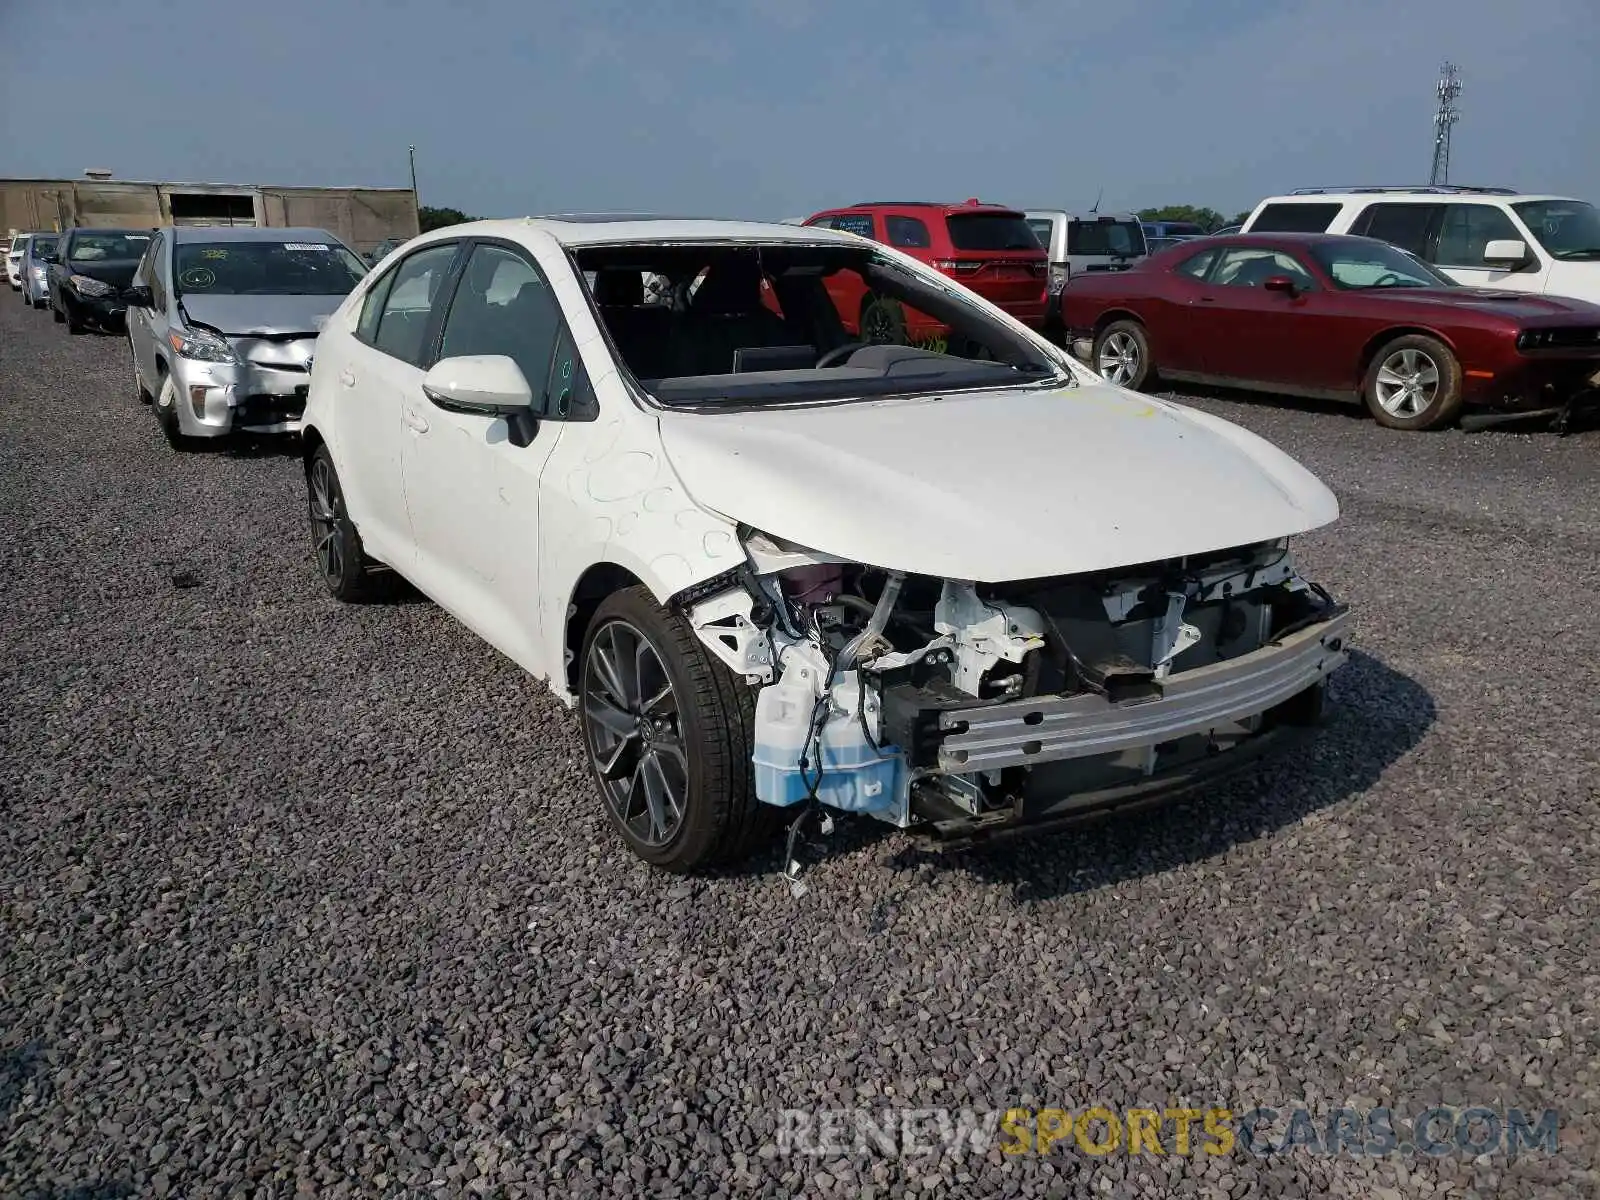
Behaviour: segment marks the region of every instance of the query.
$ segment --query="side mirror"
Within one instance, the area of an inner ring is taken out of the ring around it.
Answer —
[[[1527,244],[1519,239],[1494,239],[1486,244],[1483,256],[1484,264],[1503,269],[1519,269],[1529,263],[1529,254]]]
[[[53,251],[44,252],[36,256],[41,262],[48,264],[58,264],[60,261],[59,255]]]
[[[122,298],[127,307],[151,308],[154,304],[152,289],[146,285],[132,285],[123,290]]]
[[[503,355],[468,355],[441,359],[423,376],[422,389],[431,402],[446,410],[506,419],[512,443],[521,447],[529,443],[537,429],[532,390],[525,376],[513,359]]]
[[[1262,284],[1263,289],[1270,292],[1283,293],[1292,296],[1296,294],[1298,289],[1293,279],[1287,275],[1275,275],[1266,278]]]

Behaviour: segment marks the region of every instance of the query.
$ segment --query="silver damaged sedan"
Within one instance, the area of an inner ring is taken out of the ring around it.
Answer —
[[[128,335],[138,396],[153,405],[158,421],[175,447],[182,447],[191,439],[224,437],[235,431],[258,433],[298,432],[305,404],[316,338],[322,324],[367,272],[363,259],[325,230],[310,228],[167,227],[157,231],[126,295]]]

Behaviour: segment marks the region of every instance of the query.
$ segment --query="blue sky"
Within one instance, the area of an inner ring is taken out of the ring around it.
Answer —
[[[1434,76],[1446,56],[1462,67],[1464,88],[1451,179],[1600,198],[1600,17],[1593,0],[1544,0],[1523,9],[1484,0],[1217,0],[1202,4],[1053,0],[681,0],[546,0],[0,0],[0,176],[69,175],[104,166],[123,178],[300,184],[404,185],[407,144],[416,143],[421,201],[490,216],[609,208],[779,218],[865,198],[948,198],[1087,208],[1102,187],[1106,209],[1189,202],[1233,212],[1276,190],[1327,183],[1423,181],[1429,165]]]

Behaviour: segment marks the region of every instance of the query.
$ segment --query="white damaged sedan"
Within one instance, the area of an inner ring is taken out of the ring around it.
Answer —
[[[320,333],[302,434],[317,567],[337,599],[369,596],[384,566],[408,580],[577,709],[597,789],[619,834],[647,862],[681,872],[743,855],[784,811],[796,818],[842,809],[955,840],[1041,825],[1184,790],[1284,746],[1319,722],[1327,676],[1347,658],[1348,612],[1296,571],[1287,539],[1337,519],[1329,489],[1274,446],[1220,419],[1113,387],[946,275],[858,236],[814,228],[704,221],[569,217],[460,224],[411,241],[359,285]]]

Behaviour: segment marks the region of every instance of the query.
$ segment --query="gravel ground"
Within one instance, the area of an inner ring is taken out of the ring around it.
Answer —
[[[1339,678],[1331,727],[1298,761],[1233,782],[1188,805],[1075,833],[938,857],[874,825],[846,824],[794,900],[769,856],[746,870],[692,882],[653,874],[618,848],[580,766],[574,720],[514,668],[426,601],[341,609],[320,592],[310,561],[297,459],[282,452],[173,454],[132,392],[122,339],[74,336],[0,293],[0,616],[3,620],[0,885],[0,1195],[23,1197],[366,1195],[604,1195],[1593,1196],[1600,1192],[1600,859],[1594,611],[1600,584],[1600,432],[1395,435],[1351,413],[1211,397],[1197,402],[1277,440],[1336,487],[1346,517],[1301,546],[1308,571],[1359,610],[1361,652]],[[1090,1156],[1063,1144],[1047,1154],[784,1155],[776,1145],[782,1109],[1068,1107],[1389,1105],[1401,1117],[1435,1103],[1562,1110],[1561,1152],[1520,1157]]]

